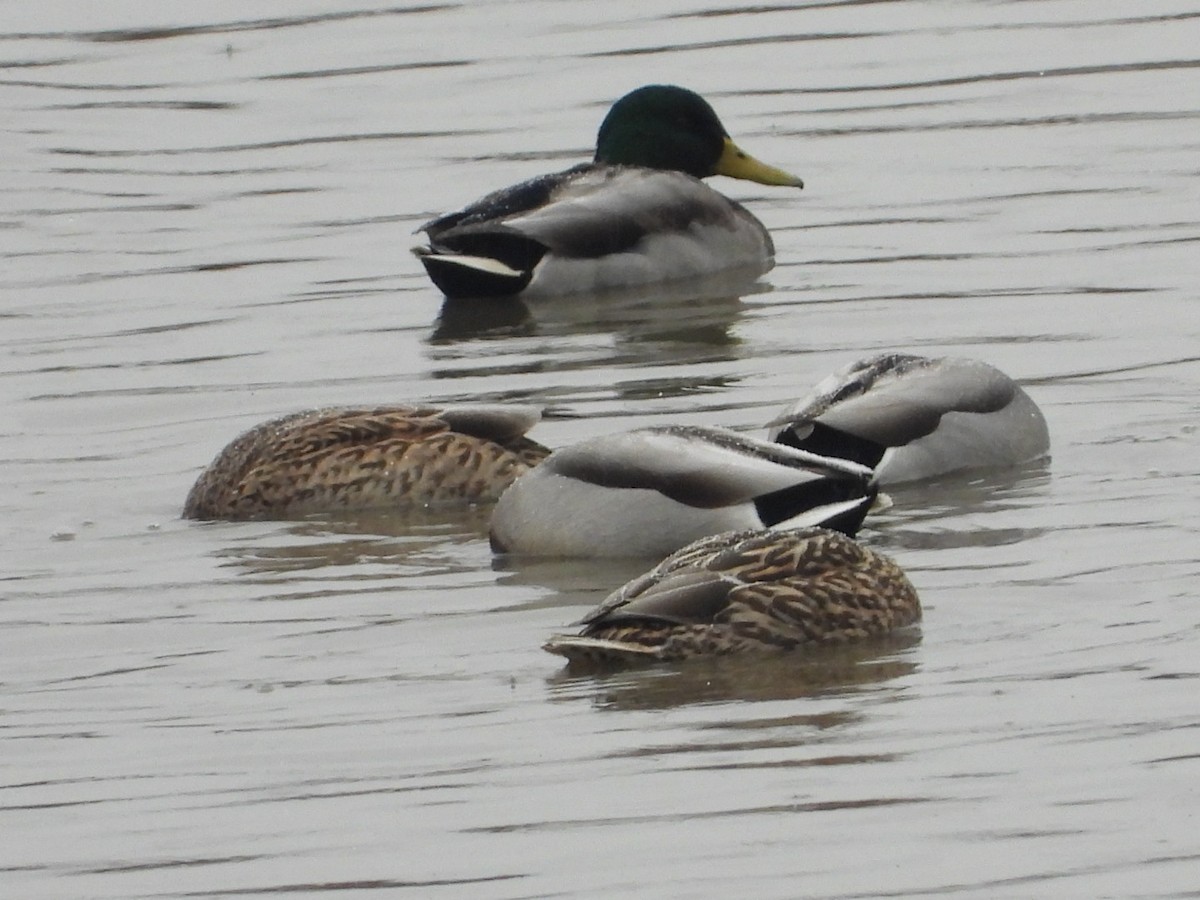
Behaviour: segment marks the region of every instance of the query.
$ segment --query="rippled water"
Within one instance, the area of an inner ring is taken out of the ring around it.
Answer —
[[[1194,896],[1200,878],[1197,551],[1200,175],[1200,13],[1183,0],[764,4],[509,2],[385,6],[363,2],[5,4],[0,47],[3,182],[0,193],[2,531],[0,861],[5,896],[102,898],[340,894],[496,897]],[[552,407],[537,435],[552,445],[631,425],[683,420],[754,427],[832,368],[885,347],[983,357],[1019,378],[1044,408],[1053,432],[1053,462],[1017,474],[902,490],[864,536],[902,561],[926,602],[920,637],[814,658],[705,664],[594,678],[569,678],[538,645],[645,563],[493,562],[483,512],[284,523],[198,524],[177,519],[190,481],[226,440],[258,420],[314,404],[510,398]],[[445,308],[408,252],[415,226],[492,188],[584,158],[606,105],[629,88],[652,81],[682,82],[708,96],[746,149],[805,178],[803,194],[724,181],[717,187],[748,203],[775,233],[779,266],[753,289],[717,284],[703,295],[658,291],[605,303]]]

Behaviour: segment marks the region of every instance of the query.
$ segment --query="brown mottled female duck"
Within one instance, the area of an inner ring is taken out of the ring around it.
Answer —
[[[293,414],[255,426],[228,445],[200,476],[186,498],[183,516],[197,519],[295,518],[314,513],[493,502],[519,476],[538,464],[550,451],[524,435],[540,418],[540,410],[523,406],[480,405],[459,407],[395,406],[364,408],[327,408]]]
[[[837,532],[819,528],[729,532],[695,541],[619,589],[582,620],[583,630],[575,635],[555,635],[543,647],[576,663],[624,664],[642,661],[675,661],[693,657],[760,651],[788,651],[809,645],[846,643],[881,635],[919,621],[922,612],[916,591],[896,563]]]

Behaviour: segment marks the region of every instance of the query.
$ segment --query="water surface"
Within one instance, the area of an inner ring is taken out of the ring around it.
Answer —
[[[131,0],[100,5],[8,4],[0,44],[2,141],[0,448],[9,477],[0,499],[3,728],[0,732],[0,872],[12,896],[113,898],[205,896],[615,897],[1194,896],[1200,864],[1197,811],[1197,458],[1199,14],[1186,2],[802,3],[383,3],[162,4]],[[313,405],[398,401],[519,400],[552,409],[535,434],[553,446],[623,427],[680,420],[755,428],[828,371],[866,353],[887,349],[981,357],[1019,378],[1048,414],[1054,459],[1023,471],[900,490],[863,536],[901,561],[926,602],[920,633],[851,652],[754,664],[729,661],[595,677],[570,677],[538,645],[646,564],[494,561],[486,543],[486,512],[243,524],[180,522],[178,511],[196,473],[236,433],[263,419]],[[445,307],[408,251],[419,223],[495,187],[584,159],[606,106],[627,89],[652,81],[682,82],[707,96],[746,149],[805,178],[804,193],[724,181],[715,186],[748,204],[774,232],[779,265],[759,283],[656,291],[604,302]]]

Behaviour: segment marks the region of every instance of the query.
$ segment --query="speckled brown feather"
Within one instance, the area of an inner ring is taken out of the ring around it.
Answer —
[[[915,589],[895,562],[836,532],[813,528],[788,531],[731,532],[698,541],[671,555],[651,571],[629,582],[583,619],[584,629],[577,635],[556,635],[544,648],[574,661],[676,660],[694,656],[774,649],[789,650],[805,645],[844,643],[881,635],[920,620],[920,604]]]
[[[183,517],[203,519],[239,519],[299,516],[319,512],[495,501],[509,484],[544,458],[550,451],[522,435],[538,418],[527,410],[489,407],[451,411],[430,407],[395,406],[371,408],[329,408],[297,413],[258,425],[230,443],[200,476],[186,499]]]

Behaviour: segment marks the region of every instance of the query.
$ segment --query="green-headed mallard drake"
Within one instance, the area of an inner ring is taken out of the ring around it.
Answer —
[[[784,409],[769,425],[769,438],[787,445],[872,466],[881,485],[934,477],[965,470],[1013,466],[1046,456],[1050,440],[1044,416],[1029,395],[1003,372],[981,361],[961,358],[930,358],[898,353],[887,353],[860,360],[822,380],[809,395]]]
[[[369,408],[329,408],[296,413],[255,426],[224,448],[196,481],[185,502],[183,517],[201,519],[292,518],[314,513],[494,501],[519,476],[538,464],[550,451],[523,435],[540,419],[540,411],[533,407],[481,405],[457,407],[393,406]]]
[[[856,463],[832,459],[717,428],[694,426],[656,426],[594,438],[553,452],[543,463],[517,480],[502,496],[493,512],[490,531],[493,550],[504,553],[570,557],[663,556],[699,538],[730,530],[820,525],[855,534],[876,495],[871,470]]]
[[[773,185],[803,187],[801,179],[753,159],[734,144],[710,105],[695,93],[677,86],[649,85],[618,99],[600,126],[594,161],[494,192],[462,210],[427,222],[420,230],[428,234],[429,246],[414,249],[435,284],[449,297],[550,296],[635,286],[744,268],[756,276],[772,268],[774,248],[767,230],[750,212],[699,180],[717,174]]]
[[[577,635],[555,635],[543,648],[578,663],[621,663],[667,660],[753,651],[790,650],[807,645],[845,643],[880,635],[919,621],[922,612],[917,593],[897,563],[837,532],[816,528],[794,530],[733,532],[704,538],[676,552],[648,572],[624,585],[578,623],[584,626]]]

